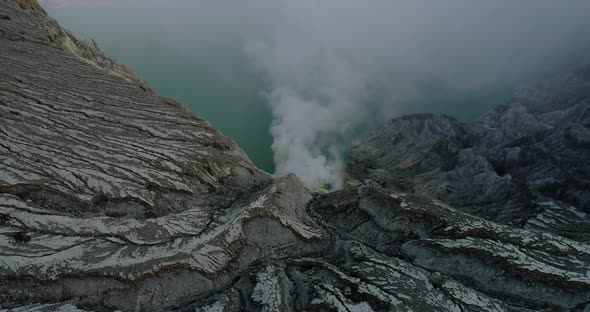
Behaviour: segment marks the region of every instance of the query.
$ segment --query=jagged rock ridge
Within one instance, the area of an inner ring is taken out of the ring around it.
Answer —
[[[204,121],[172,101],[155,95],[131,70],[104,55],[94,44],[81,42],[54,22],[34,0],[0,0],[0,310],[21,311],[474,311],[590,310],[590,226],[586,215],[588,169],[583,161],[588,154],[588,73],[584,70],[520,91],[510,103],[495,110],[473,125],[463,125],[450,118],[424,114],[399,118],[351,149],[355,164],[348,171],[363,182],[360,186],[320,196],[309,192],[294,174],[275,179],[254,167],[239,148]]]
[[[586,143],[590,135],[590,66],[554,79],[540,82],[518,90],[507,103],[496,108],[472,124],[462,124],[452,118],[425,114],[408,116],[393,120],[383,128],[352,147],[351,156],[355,163],[350,169],[350,173],[358,179],[371,179],[387,187],[436,197],[461,210],[499,222],[518,225],[523,225],[538,219],[539,213],[560,213],[560,226],[563,234],[588,241],[588,227],[578,224],[590,210],[590,162],[590,146]],[[558,209],[546,208],[554,206],[562,207]]]

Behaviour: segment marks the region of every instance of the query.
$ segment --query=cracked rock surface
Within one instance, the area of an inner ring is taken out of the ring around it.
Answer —
[[[590,67],[585,67],[568,74],[519,89],[506,104],[497,107],[472,124],[463,124],[450,117],[423,114],[406,116],[392,120],[385,126],[351,148],[351,156],[354,162],[348,171],[359,180],[370,179],[385,187],[435,197],[461,210],[499,222],[521,226],[543,213],[547,207],[538,203],[553,200],[556,206],[571,208],[553,210],[552,214],[562,210],[561,220],[570,219],[572,231],[585,213],[590,212],[590,127]]]
[[[159,97],[131,70],[104,55],[93,43],[81,42],[47,16],[35,0],[0,0],[0,311],[459,311],[590,311],[590,225],[588,217],[588,127],[590,74],[585,69],[519,90],[510,102],[491,111],[474,124],[462,124],[448,117],[425,114],[398,118],[352,147],[349,173],[361,181],[359,186],[322,195],[310,192],[295,175],[272,177],[255,167],[238,147],[203,120],[170,99]]]

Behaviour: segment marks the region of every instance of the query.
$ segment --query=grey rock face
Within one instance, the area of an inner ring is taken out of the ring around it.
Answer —
[[[50,18],[36,0],[8,0],[0,3],[0,10],[2,18],[0,18],[0,37],[11,41],[30,42],[52,46],[65,50],[78,57],[87,63],[94,66],[105,70],[128,81],[136,84],[146,91],[153,92],[142,79],[135,74],[130,68],[111,59],[104,54],[93,41],[87,42],[79,40],[68,31],[60,27],[56,21]]]
[[[514,224],[521,224],[535,214],[536,210],[530,202],[531,196],[527,190],[514,183],[509,176],[500,176],[486,158],[477,153],[471,148],[466,148],[468,132],[466,126],[449,117],[422,114],[403,117],[393,120],[383,128],[351,148],[351,159],[356,162],[349,171],[353,176],[361,180],[370,179],[386,187],[414,193],[436,197],[455,207],[470,213],[486,217],[491,220]]]
[[[576,73],[570,82],[559,80],[552,85],[569,89],[550,99],[539,90],[513,109],[533,116],[521,119],[501,107],[476,125],[463,125],[450,118],[424,115],[400,118],[352,149],[356,163],[349,172],[368,181],[358,187],[320,196],[310,193],[294,174],[275,179],[254,167],[241,150],[207,123],[172,101],[155,95],[132,71],[103,55],[94,44],[80,42],[49,18],[35,0],[0,0],[0,311],[533,311],[584,311],[590,309],[590,225],[585,215],[567,202],[573,197],[580,208],[587,190],[563,177],[573,176],[583,182],[589,169],[575,164],[590,141],[582,105],[569,105],[575,113],[558,113],[563,122],[555,124],[555,103],[581,93],[590,74]],[[538,185],[547,177],[554,177],[565,195],[558,198]],[[551,156],[552,167],[537,160],[541,152]],[[522,133],[510,127],[521,122],[529,127]],[[488,139],[474,143],[475,133]],[[545,103],[536,109],[532,102]]]
[[[590,67],[586,67],[569,74],[553,79],[533,84],[518,91],[508,103],[493,110],[471,127],[471,140],[475,149],[489,160],[499,172],[510,174],[514,180],[524,184],[546,196],[569,203],[585,212],[590,212],[590,161],[590,147],[587,142],[590,132]]]
[[[437,200],[373,186],[363,186],[356,189],[335,192],[316,199],[308,210],[326,230],[324,238],[331,242],[322,249],[302,254],[291,253],[289,257],[258,262],[225,290],[189,304],[176,305],[179,310],[218,311],[303,311],[511,311],[563,311],[585,308],[590,298],[590,245],[534,229],[522,229],[496,223],[458,211]]]
[[[382,129],[352,147],[351,157],[355,163],[349,172],[358,179],[371,179],[386,187],[436,197],[461,210],[499,222],[522,225],[538,214],[543,207],[536,205],[536,198],[548,197],[575,207],[582,212],[588,212],[590,200],[590,146],[588,142],[590,135],[590,69],[584,68],[571,74],[535,84],[517,91],[507,104],[497,107],[473,124],[462,124],[448,117],[429,115],[414,115],[394,119]]]
[[[321,247],[322,229],[307,217],[303,209],[311,197],[298,179],[292,175],[273,183],[263,190],[242,198],[230,207],[212,212],[199,207],[161,217],[142,220],[131,218],[94,217],[80,218],[67,216],[5,194],[0,200],[0,214],[4,220],[0,228],[3,238],[0,248],[0,272],[3,282],[0,286],[0,301],[9,307],[27,302],[33,303],[76,298],[76,305],[97,306],[128,310],[160,309],[166,305],[221,288],[254,262],[284,257],[296,253],[311,253]]]
[[[189,209],[195,206],[207,207],[226,206],[235,200],[237,194],[269,178],[265,174],[256,169],[236,145],[211,127],[208,122],[191,114],[175,102],[146,92],[141,84],[113,73],[116,66],[105,69],[74,53],[37,40],[38,33],[54,24],[45,14],[21,9],[16,1],[1,1],[0,10],[12,19],[0,22],[5,35],[0,38],[0,153],[2,168],[0,175],[0,190],[37,202],[57,211],[81,215],[108,214],[114,216],[131,214],[142,217],[160,216]]]
[[[381,261],[371,260],[381,270],[406,267],[408,271],[400,277],[388,278],[381,274],[374,276],[373,284],[380,289],[395,290],[390,292],[413,310],[481,310],[485,311],[531,309],[567,309],[590,299],[589,245],[544,232],[502,225],[458,211],[437,200],[375,187],[362,187],[355,190],[335,192],[321,199],[315,210],[339,237],[354,240],[366,250],[371,249],[371,254]],[[424,286],[402,286],[409,279],[421,279]],[[357,273],[361,280],[370,279],[362,273]],[[354,260],[343,258],[344,262]],[[340,264],[345,267],[351,264]]]
[[[320,235],[317,228],[307,224],[300,211],[311,197],[296,178],[288,176],[287,191],[282,188],[283,182],[270,183],[270,176],[256,168],[236,145],[210,126],[208,122],[190,113],[173,101],[155,95],[145,88],[142,81],[92,47],[71,38],[32,1],[0,1],[0,12],[10,18],[0,20],[0,223],[0,306],[11,307],[26,304],[49,304],[76,299],[76,304],[142,310],[151,305],[155,311],[164,304],[182,297],[209,291],[211,286],[220,287],[241,270],[230,270],[230,261],[237,269],[263,256],[272,256],[285,240],[293,245]],[[261,237],[274,228],[284,233],[267,240]],[[46,37],[48,31],[57,31],[56,40]],[[186,291],[185,284],[197,284]],[[78,49],[87,49],[87,53],[79,53]]]

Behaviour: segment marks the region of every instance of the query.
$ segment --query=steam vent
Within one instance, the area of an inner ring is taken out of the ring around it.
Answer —
[[[522,87],[506,102],[472,123],[462,123],[450,117],[425,114],[398,117],[350,147],[349,181],[342,191],[310,192],[295,174],[273,176],[255,167],[243,151],[231,140],[177,102],[159,96],[129,68],[106,56],[94,43],[79,40],[53,20],[35,0],[0,0],[0,311],[482,311],[590,311],[590,177],[590,67]]]

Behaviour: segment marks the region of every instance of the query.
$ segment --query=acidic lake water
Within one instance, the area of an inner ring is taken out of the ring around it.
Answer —
[[[274,169],[273,156],[271,148],[272,140],[269,130],[273,117],[263,92],[267,89],[264,81],[249,69],[248,61],[241,53],[243,48],[233,40],[218,41],[213,37],[202,37],[199,42],[192,42],[186,45],[169,43],[164,32],[153,32],[146,30],[130,21],[128,25],[120,25],[120,21],[126,19],[123,12],[90,11],[78,8],[57,7],[49,10],[50,15],[81,38],[94,39],[106,54],[130,66],[155,89],[158,94],[177,100],[193,112],[209,121],[213,126],[238,143],[258,167],[272,173]],[[512,93],[512,86],[507,85],[484,90],[476,90],[469,92],[456,92],[434,87],[426,90],[428,94],[420,102],[405,104],[398,114],[425,112],[439,113],[453,116],[462,121],[469,121],[479,116],[493,106],[503,102]],[[110,13],[119,14],[119,24],[113,25],[108,23]]]

